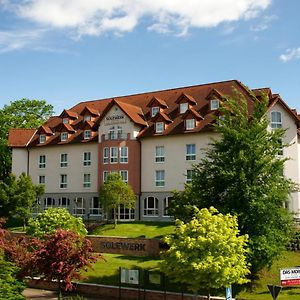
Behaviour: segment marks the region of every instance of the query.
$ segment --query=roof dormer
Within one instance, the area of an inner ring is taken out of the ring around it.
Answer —
[[[189,108],[197,104],[196,100],[191,96],[185,93],[182,93],[179,97],[175,102],[175,103],[179,104],[179,112],[180,114],[184,114]]]
[[[159,112],[153,119],[154,125],[155,123],[155,133],[163,133],[166,127],[166,125],[172,123],[172,121],[165,113],[161,112]]]
[[[50,127],[46,125],[42,125],[37,131],[37,133],[39,136],[39,143],[42,144],[46,143],[48,139],[48,137],[53,135],[54,134]]]
[[[64,110],[59,117],[62,118],[62,122],[65,124],[72,124],[77,118],[78,120],[78,115],[77,113],[70,110]]]
[[[215,89],[212,89],[209,94],[208,94],[206,98],[209,102],[209,110],[214,111],[218,109],[220,105],[222,99],[224,98],[222,94]]]
[[[150,112],[151,118],[155,117],[160,111],[168,107],[165,101],[160,98],[156,97],[153,97],[149,103],[147,105],[151,110]]]
[[[99,111],[96,110],[91,108],[92,107],[87,106],[86,105],[80,113],[81,116],[83,116],[83,120],[86,121],[95,121],[96,118],[100,115]]]
[[[182,118],[184,121],[185,130],[191,130],[195,129],[198,125],[200,120],[203,120],[203,118],[197,111],[192,108],[191,108],[185,112],[182,117]]]

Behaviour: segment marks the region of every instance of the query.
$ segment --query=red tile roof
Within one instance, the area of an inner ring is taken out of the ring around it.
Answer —
[[[26,147],[33,137],[36,131],[36,129],[10,129],[9,131],[8,144],[9,146],[14,147]]]

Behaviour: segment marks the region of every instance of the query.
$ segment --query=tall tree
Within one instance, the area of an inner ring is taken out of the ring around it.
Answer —
[[[291,235],[293,226],[291,214],[282,205],[289,200],[289,194],[295,189],[295,185],[283,175],[285,160],[278,155],[282,152],[282,142],[285,130],[279,129],[268,131],[267,105],[268,101],[266,95],[260,102],[254,98],[251,108],[252,112],[250,117],[246,99],[240,94],[236,94],[235,99],[229,98],[224,101],[221,111],[223,117],[218,120],[215,128],[222,138],[214,141],[206,152],[206,156],[195,168],[195,174],[192,184],[184,192],[176,194],[172,212],[178,218],[188,216],[191,204],[195,205],[200,208],[213,206],[223,213],[231,213],[238,217],[239,227],[242,234],[248,234],[250,239],[249,243],[250,249],[249,257],[252,267],[252,272],[255,273],[266,265],[270,265],[285,247]]]
[[[208,299],[210,299],[210,290],[213,288],[227,287],[234,283],[242,284],[248,281],[246,277],[250,272],[246,260],[247,244],[248,236],[239,236],[237,218],[229,214],[225,215],[220,214],[214,207],[208,209],[204,208],[200,210],[194,208],[195,213],[191,221],[185,223],[177,219],[174,234],[166,237],[165,242],[171,247],[162,256],[163,260],[160,267],[169,276],[179,282],[186,283],[193,292],[198,292],[200,287],[205,287],[208,291]]]
[[[9,148],[7,144],[7,140],[8,134],[10,128],[37,128],[47,120],[54,113],[53,106],[49,104],[44,100],[32,100],[23,98],[19,100],[13,101],[8,105],[5,105],[0,111],[0,180],[2,180],[10,173],[11,169],[11,153]]]
[[[116,212],[118,206],[122,205],[127,208],[134,207],[136,201],[136,197],[133,190],[130,185],[122,181],[122,179],[120,175],[116,173],[109,174],[107,179],[103,185],[100,189],[99,194],[99,198],[102,205],[105,210],[109,213],[112,209],[114,212],[115,227],[117,223]]]
[[[44,193],[44,185],[37,185],[33,183],[30,176],[27,176],[24,172],[17,179],[15,175],[11,174],[3,180],[0,184],[0,205],[1,207],[0,216],[4,217],[8,217],[17,216],[23,220],[24,225],[31,215],[32,209],[35,204],[38,197]]]

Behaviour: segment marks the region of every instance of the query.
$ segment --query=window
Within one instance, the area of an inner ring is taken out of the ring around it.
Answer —
[[[196,149],[195,144],[187,144],[186,147],[186,160],[196,160]]]
[[[186,125],[186,130],[191,130],[195,128],[195,119],[188,119],[185,121]]]
[[[60,136],[61,141],[67,141],[68,137],[68,133],[66,132],[62,132]]]
[[[108,171],[103,171],[103,182],[105,182],[107,180],[109,173]]]
[[[127,208],[120,204],[116,210],[116,216],[114,216],[114,212],[112,212],[112,218],[116,218],[118,220],[134,220],[135,218],[134,208],[130,208],[130,209]]]
[[[89,115],[85,115],[84,117],[84,121],[91,121],[91,116]]]
[[[84,215],[85,213],[84,202],[85,202],[83,197],[76,197],[74,200],[74,208],[73,208],[75,216],[80,215]]]
[[[180,114],[182,114],[186,112],[188,108],[188,103],[180,103]]]
[[[155,129],[156,133],[162,133],[164,130],[164,122],[156,122],[155,125]]]
[[[117,139],[122,137],[122,134],[123,130],[121,126],[114,126],[110,128],[109,131],[109,138],[113,140]]]
[[[65,197],[61,197],[60,199],[59,197],[59,206],[63,208],[68,208],[70,204],[70,202],[69,198]]]
[[[90,210],[90,215],[100,215],[101,208],[99,198],[97,197],[92,197],[91,202],[90,208],[89,212]]]
[[[156,170],[155,173],[155,186],[158,187],[164,187],[165,185],[165,171],[163,170]]]
[[[109,160],[109,149],[110,148],[106,147],[104,148],[103,149],[103,164],[108,164]]]
[[[86,140],[91,138],[91,130],[84,130],[84,139]]]
[[[278,128],[282,128],[282,119],[281,112],[273,111],[271,113],[271,128],[275,129]]]
[[[193,179],[195,172],[195,170],[191,169],[189,170],[187,170],[186,177],[186,183],[191,183]]]
[[[111,147],[110,150],[110,163],[117,163],[118,161],[118,148],[116,147]]]
[[[68,154],[64,153],[65,154],[61,154],[60,157],[60,167],[67,167],[68,165]]]
[[[63,122],[64,124],[68,124],[69,123],[69,119],[67,118],[63,118]]]
[[[44,208],[47,209],[47,208],[55,206],[55,199],[51,197],[48,197],[44,198]]]
[[[219,107],[219,100],[217,99],[212,99],[210,102],[210,106],[211,110],[217,110]]]
[[[156,146],[155,151],[155,162],[159,162],[158,163],[166,161],[165,160],[165,153],[164,146]]]
[[[46,136],[43,134],[42,133],[39,137],[39,143],[42,143],[40,144],[45,143],[46,139]]]
[[[158,107],[152,107],[151,110],[151,117],[153,117],[159,112],[160,108]]]
[[[126,170],[121,170],[120,173],[120,175],[122,179],[125,183],[128,183],[128,171]]]
[[[168,209],[170,204],[173,199],[173,197],[169,196],[165,198],[164,197],[163,206],[163,216],[169,216]]]
[[[46,166],[46,156],[44,155],[40,155],[39,158],[39,168],[45,168]]]
[[[83,155],[83,165],[86,166],[90,166],[91,164],[91,152],[84,152]]]
[[[86,188],[90,188],[91,186],[91,174],[84,174],[83,181],[83,187]]]
[[[60,177],[60,188],[63,189],[67,188],[67,175],[65,174],[61,174]]]
[[[128,163],[128,147],[120,147],[120,163]]]
[[[45,175],[40,175],[38,180],[39,184],[45,184]]]
[[[147,216],[158,216],[158,199],[154,197],[148,197],[144,199],[144,215]]]

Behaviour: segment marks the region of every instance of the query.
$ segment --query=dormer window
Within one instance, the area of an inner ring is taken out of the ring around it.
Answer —
[[[164,122],[156,122],[155,125],[155,132],[158,133],[162,133],[164,130]]]
[[[219,107],[220,102],[219,99],[212,99],[210,102],[210,106],[211,110],[217,110]]]
[[[41,134],[39,137],[39,143],[41,144],[45,143],[46,139],[46,135],[45,134]]]
[[[86,140],[91,138],[91,130],[84,130],[84,139]]]
[[[185,123],[186,127],[186,130],[191,130],[195,128],[195,119],[186,119]]]
[[[152,107],[151,110],[151,117],[153,117],[159,112],[160,108],[158,107]]]
[[[62,132],[60,136],[61,141],[67,141],[68,137],[68,133],[66,132]]]
[[[184,102],[186,103],[180,103],[180,114],[182,114],[186,112],[188,108],[188,103]]]
[[[64,124],[68,124],[69,123],[69,119],[67,118],[63,118],[63,122]]]
[[[85,115],[84,117],[84,121],[91,121],[91,116],[89,115]]]

